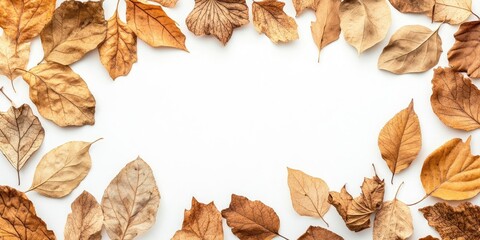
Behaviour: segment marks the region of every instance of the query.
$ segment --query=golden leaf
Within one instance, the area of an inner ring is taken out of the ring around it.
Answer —
[[[428,11],[427,14],[431,17],[433,21],[438,22],[445,22],[451,24],[459,24],[463,22],[469,18],[472,13],[472,0],[435,0],[435,4],[432,11]]]
[[[116,10],[114,14],[108,21],[107,27],[108,29],[106,39],[99,47],[100,58],[102,63],[108,71],[112,79],[116,79],[118,77],[127,75],[130,71],[133,65],[137,60],[137,42],[136,36],[132,31],[119,17]]]
[[[406,13],[427,13],[431,12],[434,6],[435,2],[435,0],[389,0],[393,7],[395,7],[399,12]]]
[[[253,23],[257,32],[261,33],[265,33],[270,39],[273,43],[284,42],[289,42],[298,39],[297,25],[294,19],[286,14],[283,10],[285,3],[274,0],[266,0],[262,1],[254,1],[252,5]]]
[[[27,65],[29,60],[30,50],[30,42],[26,42],[19,44],[12,40],[4,34],[5,35],[0,36],[0,74],[7,76],[11,81],[23,73],[18,69],[25,69]]]
[[[157,212],[160,200],[160,196],[152,170],[149,165],[140,158],[138,158],[125,166],[111,182],[105,191],[101,204],[104,214],[104,224],[109,237],[113,240],[130,240],[135,238],[136,236],[145,232],[152,227],[155,222]]]
[[[448,58],[450,65],[454,70],[459,71],[466,71],[470,77],[475,78],[480,78],[480,63],[477,57],[480,52],[480,21],[474,21],[470,22],[462,23],[457,31],[454,36],[455,36],[456,41],[452,48],[448,51]]]
[[[297,239],[300,240],[344,240],[344,238],[336,234],[335,233],[324,228],[318,227],[310,226],[304,234]]]
[[[373,240],[403,240],[409,238],[413,233],[413,222],[411,214],[410,209],[406,204],[395,198],[394,200],[385,202],[376,214],[374,222],[373,235]]]
[[[41,33],[41,38],[44,51],[44,60],[51,62],[55,62],[64,65],[69,65],[81,59],[88,52],[95,49],[100,43],[104,41],[106,34],[106,23],[102,6],[103,1],[97,2],[90,1],[84,3],[79,1],[69,0],[64,2],[55,10],[53,18],[45,27]]]
[[[148,44],[153,47],[171,47],[187,51],[185,44],[185,35],[180,30],[175,23],[164,11],[161,6],[146,4],[136,0],[126,0],[127,4],[127,23],[130,28],[137,36]]]
[[[164,7],[170,8],[175,7],[176,3],[177,5],[178,0],[150,0],[157,3],[158,3]]]
[[[89,152],[91,145],[96,142],[71,141],[61,145],[53,149],[43,156],[36,168],[32,184],[28,192],[33,190],[45,196],[55,198],[61,198],[71,193],[87,175],[91,168],[91,158]]]
[[[245,197],[232,194],[232,196],[229,208],[222,210],[221,214],[227,221],[227,225],[232,228],[232,233],[241,240],[256,240],[260,239],[265,240],[270,240],[281,235],[278,233],[280,225],[280,221],[278,216],[273,209],[259,201],[251,201]]]
[[[190,240],[194,239],[205,240],[214,240],[223,239],[222,217],[220,213],[213,202],[206,204],[200,203],[194,198],[192,198],[192,206],[191,210],[185,211],[184,215],[184,219],[182,229],[176,232],[172,240]]]
[[[186,22],[188,29],[196,35],[198,36],[207,35],[213,35],[225,45],[230,39],[234,29],[243,25],[249,23],[248,7],[245,0],[195,0],[195,4],[194,8],[187,17]]]
[[[408,107],[399,112],[391,119],[385,125],[380,132],[378,139],[378,144],[382,157],[386,162],[389,168],[392,172],[392,183],[395,175],[408,167],[416,158],[421,148],[422,140],[421,131],[418,118],[413,107],[413,99]]]
[[[101,240],[101,233],[103,225],[103,213],[101,207],[94,197],[85,190],[81,195],[77,197],[75,201],[71,205],[72,212],[68,215],[64,233],[64,240]]]
[[[53,231],[47,229],[45,222],[37,216],[33,203],[29,200],[25,194],[7,186],[0,186],[0,239],[5,240],[12,240],[16,239],[27,240],[54,240],[56,239]]]
[[[298,16],[306,9],[310,9],[316,11],[318,10],[318,6],[320,6],[320,0],[292,0],[293,2],[294,7],[296,11],[296,16]],[[323,8],[323,5],[322,6]]]
[[[38,65],[26,72],[23,76],[24,80],[30,85],[30,98],[37,107],[42,116],[52,121],[59,126],[80,126],[88,124],[93,125],[95,121],[94,117],[95,111],[95,100],[84,81],[80,76],[73,72],[70,67],[55,63],[47,63]]]
[[[473,84],[469,78],[465,78],[462,74],[454,71],[450,68],[437,68],[434,72],[434,76],[432,80],[433,87],[432,88],[433,92],[430,99],[431,101],[432,108],[435,113],[443,123],[450,127],[467,131],[469,131],[480,128],[480,113],[478,110],[480,107],[480,92],[477,87]]]
[[[311,23],[311,30],[314,41],[317,46],[318,50],[318,60],[320,57],[320,52],[324,47],[338,39],[341,31],[340,27],[339,8],[341,0],[319,0],[319,4],[322,6],[316,10],[316,21]]]
[[[423,165],[421,173],[421,179],[423,187],[426,192],[426,196],[434,196],[446,200],[463,200],[475,197],[480,191],[480,156],[472,156],[470,149],[470,144],[471,138],[469,137],[465,143],[460,138],[454,138],[438,148],[428,156]]]
[[[343,0],[340,5],[340,11],[341,27],[346,41],[357,49],[358,53],[361,53],[375,45],[385,38],[391,24],[391,16],[390,9],[386,1],[387,0]]]
[[[409,25],[401,28],[392,36],[388,45],[384,49],[378,60],[378,68],[398,74],[409,73],[424,72],[434,67],[438,63],[442,50],[442,42],[437,30],[433,31],[423,26],[417,25]]]

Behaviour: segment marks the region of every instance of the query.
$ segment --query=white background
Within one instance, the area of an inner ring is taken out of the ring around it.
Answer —
[[[36,165],[44,154],[56,146],[72,140],[92,141],[100,137],[105,138],[91,147],[93,166],[88,176],[73,193],[62,199],[51,199],[32,192],[27,194],[36,206],[38,213],[59,238],[63,240],[63,230],[71,202],[84,190],[88,190],[100,201],[105,188],[122,167],[139,155],[150,164],[153,169],[162,197],[156,223],[152,229],[137,239],[163,240],[171,238],[182,225],[184,208],[189,210],[192,196],[205,203],[214,201],[220,210],[228,207],[232,192],[255,200],[260,200],[275,209],[281,220],[280,234],[295,240],[311,225],[325,226],[320,219],[299,216],[292,208],[287,183],[287,167],[295,168],[325,180],[332,190],[338,191],[345,183],[352,195],[357,195],[363,178],[373,176],[372,163],[376,165],[379,175],[387,180],[385,200],[391,200],[399,184],[406,181],[398,198],[407,203],[417,201],[424,195],[419,176],[422,164],[428,154],[451,138],[458,137],[465,139],[472,133],[472,149],[474,154],[480,153],[478,131],[468,132],[453,130],[442,124],[433,112],[430,103],[432,70],[422,74],[408,74],[399,76],[377,69],[377,58],[393,32],[404,25],[419,24],[435,29],[439,24],[432,24],[426,16],[401,14],[391,7],[393,22],[386,40],[360,55],[341,38],[321,51],[321,62],[317,64],[317,50],[310,33],[310,22],[315,19],[313,11],[308,11],[297,18],[300,40],[287,44],[275,45],[264,35],[258,34],[251,23],[236,30],[226,47],[213,37],[195,37],[186,27],[184,20],[195,4],[190,0],[180,0],[176,7],[165,11],[177,22],[187,38],[186,44],[190,53],[172,49],[155,49],[138,40],[138,61],[128,76],[112,81],[100,62],[96,50],[71,67],[84,78],[97,101],[95,125],[76,128],[61,128],[40,116],[46,135],[43,145],[22,170],[22,185],[17,187],[16,173],[6,160],[0,161],[0,183],[26,190],[30,186]],[[378,133],[385,123],[399,111],[407,106],[413,97],[420,121],[423,139],[422,149],[416,161],[405,172],[398,174],[394,186],[389,183],[391,174],[381,157],[377,145]],[[330,223],[330,229],[348,239],[371,239],[372,228],[356,233],[350,232],[333,206],[324,218]],[[28,97],[28,85],[20,78],[15,81],[17,92],[13,92],[7,79],[2,76],[0,82],[17,105],[26,102],[38,113]],[[431,197],[412,208],[415,230],[414,239],[435,233],[416,209],[439,201]],[[444,49],[439,66],[448,66],[446,54],[454,42],[453,35],[457,28],[445,24],[440,31]],[[42,58],[41,42],[37,38],[32,45],[30,68]],[[109,0],[104,3],[107,19],[114,13],[115,1]],[[287,1],[285,9],[290,16],[295,15],[292,1]],[[225,239],[236,239],[229,229],[224,222]],[[4,112],[10,105],[0,96],[0,107]],[[480,13],[480,4],[475,4],[475,11]],[[478,197],[472,200],[479,204]],[[121,2],[121,13],[125,4]]]

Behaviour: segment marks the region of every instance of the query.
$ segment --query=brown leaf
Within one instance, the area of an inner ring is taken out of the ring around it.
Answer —
[[[443,203],[437,203],[433,206],[430,206],[420,209],[424,216],[428,221],[429,225],[435,228],[440,235],[445,240],[476,240],[480,239],[480,207],[468,202],[461,203],[460,205],[454,207],[442,202]],[[433,240],[437,238],[429,238]]]
[[[440,239],[433,237],[430,235],[427,236],[419,239],[420,240],[440,240]]]
[[[104,224],[109,237],[113,240],[130,240],[135,238],[136,236],[145,232],[152,227],[155,222],[160,200],[160,196],[152,170],[148,164],[139,157],[125,166],[111,182],[105,191],[101,204],[104,214]]]
[[[209,35],[213,35],[225,45],[231,37],[234,29],[246,24],[249,23],[248,7],[245,0],[195,0],[195,6],[186,19],[186,23],[189,30],[197,36]]]
[[[64,240],[99,240],[102,238],[101,234],[103,223],[103,213],[101,207],[94,197],[89,192],[84,191],[71,205],[72,212],[68,215],[64,233]]]
[[[456,41],[452,48],[448,51],[448,59],[451,66],[454,70],[459,71],[466,71],[470,77],[475,78],[480,78],[480,63],[477,57],[480,53],[480,21],[474,21],[470,22],[462,23],[457,31],[454,36],[455,36]]]
[[[56,239],[53,231],[47,229],[45,222],[37,216],[33,203],[29,200],[25,194],[7,186],[0,186],[0,239],[9,240],[19,239],[24,240],[54,240]]]
[[[119,17],[116,10],[114,14],[108,21],[108,29],[105,41],[99,46],[100,59],[102,63],[108,71],[112,79],[116,79],[118,77],[127,75],[130,71],[133,65],[137,60],[137,40],[136,36],[132,31]]]
[[[222,217],[220,213],[213,202],[206,204],[200,203],[194,198],[192,198],[192,208],[184,213],[184,219],[182,229],[176,232],[172,240],[188,240],[192,239],[207,240],[219,240],[223,239],[223,234]]]
[[[421,148],[422,140],[421,131],[418,118],[413,107],[413,99],[408,107],[399,112],[391,119],[385,125],[380,132],[378,139],[378,144],[382,157],[386,162],[389,168],[392,172],[392,183],[395,174],[400,172],[410,166],[417,156]]]
[[[472,13],[472,0],[435,0],[435,4],[432,11],[427,12],[428,16],[432,18],[433,21],[438,22],[445,22],[451,24],[459,24],[463,22],[469,18]]]
[[[94,116],[95,112],[95,100],[84,81],[80,76],[73,72],[70,67],[55,63],[44,63],[36,66],[28,71],[23,75],[23,79],[30,85],[30,98],[37,107],[40,114],[44,117],[52,121],[59,126],[72,126],[93,125],[95,122]]]
[[[393,7],[395,7],[399,12],[406,13],[427,13],[431,12],[434,6],[435,2],[435,0],[389,0]]]
[[[30,158],[32,154],[38,150],[43,142],[45,133],[43,128],[38,118],[33,113],[29,105],[24,104],[18,108],[14,106],[10,107],[8,111],[0,113],[0,149],[3,154],[10,163],[17,171],[18,179],[20,185],[20,171],[25,164]]]
[[[185,44],[185,36],[177,26],[175,22],[165,13],[161,6],[146,4],[136,0],[127,0],[127,23],[130,28],[137,36],[148,44],[153,47],[171,47],[187,51]]]
[[[373,236],[373,240],[403,240],[409,238],[413,233],[413,222],[411,214],[410,209],[406,204],[398,200],[395,195],[394,200],[390,201],[384,202],[382,206],[376,214],[374,222]]]
[[[64,2],[55,10],[53,18],[45,27],[41,33],[41,38],[44,51],[44,60],[51,62],[55,62],[64,65],[69,65],[81,59],[88,52],[95,49],[100,43],[104,41],[106,34],[106,23],[102,6],[103,1],[96,2],[90,1],[84,3],[79,1],[68,0]]]
[[[270,39],[273,43],[284,42],[289,42],[298,39],[297,25],[294,19],[286,14],[283,9],[285,3],[274,0],[266,0],[262,1],[254,1],[252,5],[253,23],[257,32],[261,33],[265,33]]]
[[[158,3],[164,7],[171,8],[175,7],[176,3],[177,5],[178,0],[149,0],[157,3]]]
[[[241,240],[256,240],[260,239],[265,240],[270,240],[278,236],[280,236],[278,232],[280,226],[280,222],[279,218],[273,209],[258,201],[251,201],[245,197],[232,194],[231,202],[229,208],[222,210],[221,214],[227,221],[227,225],[232,228],[232,232]]]
[[[450,68],[437,68],[434,72],[434,76],[432,80],[433,87],[432,88],[433,92],[430,99],[431,101],[432,108],[435,113],[443,123],[450,127],[467,131],[469,131],[480,128],[480,113],[478,110],[480,107],[480,92],[470,79],[465,77],[460,73],[456,72]]]
[[[379,58],[378,63],[378,68],[398,74],[409,73],[424,72],[434,67],[438,63],[442,50],[442,42],[437,30],[433,31],[426,27],[419,25],[409,25],[401,28],[392,36],[388,45],[383,50]]]
[[[385,38],[391,24],[391,16],[390,9],[386,1],[387,0],[343,0],[340,5],[340,11],[341,27],[346,41],[357,49],[358,53],[361,53],[375,45]]]
[[[293,2],[294,7],[296,11],[296,16],[300,16],[302,12],[306,9],[310,9],[316,11],[318,10],[318,6],[320,6],[320,0],[292,0]],[[322,6],[323,8],[323,5]]]
[[[0,74],[7,76],[11,81],[23,73],[18,69],[25,69],[27,65],[29,60],[30,50],[30,42],[26,42],[19,44],[12,40],[4,34],[5,35],[0,36]]]
[[[297,239],[300,240],[344,240],[344,238],[327,229],[319,227],[311,226],[310,226],[304,234]]]
[[[340,19],[339,14],[340,0],[319,0],[319,4],[321,7],[316,10],[316,21],[311,23],[311,28],[312,36],[316,45],[318,49],[319,59],[320,57],[320,52],[324,47],[338,39],[341,31],[340,26]]]
[[[463,200],[475,197],[480,191],[480,155],[472,156],[470,149],[470,144],[471,138],[469,137],[465,143],[460,138],[454,138],[438,148],[428,156],[423,165],[421,173],[421,180],[427,196],[434,196],[446,200]]]

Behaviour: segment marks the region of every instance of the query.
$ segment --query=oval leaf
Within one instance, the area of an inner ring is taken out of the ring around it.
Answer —
[[[256,30],[260,33],[264,33],[269,37],[271,41],[275,43],[282,42],[289,42],[298,39],[297,25],[294,19],[286,14],[283,9],[285,3],[274,0],[265,0],[263,1],[254,1],[252,5],[253,21]]]
[[[454,34],[456,41],[452,48],[448,51],[448,59],[450,64],[454,70],[459,71],[466,71],[470,77],[475,78],[480,78],[480,61],[478,61],[477,54],[480,50],[480,21],[473,21],[461,24],[458,31]]]
[[[4,34],[5,35],[0,36],[0,75],[6,75],[11,81],[22,74],[21,69],[25,69],[27,65],[29,60],[30,48],[30,42],[27,42],[18,44],[14,41]]]
[[[395,7],[399,12],[406,13],[427,13],[431,12],[434,6],[435,2],[435,0],[390,0],[390,2],[394,8]]]
[[[392,201],[384,202],[382,207],[377,213],[375,217],[373,235],[373,240],[403,240],[409,238],[413,233],[413,227],[412,218],[409,207],[404,203],[396,199]]]
[[[310,226],[304,234],[297,239],[300,240],[344,240],[344,238],[336,234],[335,233],[324,228],[318,227]]]
[[[340,26],[340,19],[339,14],[340,0],[319,0],[319,4],[323,7],[316,9],[316,21],[311,23],[311,32],[315,43],[318,49],[318,58],[320,58],[320,52],[324,47],[338,39],[341,31]]]
[[[451,24],[459,24],[463,22],[469,18],[472,13],[472,0],[435,0],[435,4],[432,11],[428,11],[427,14],[431,17],[433,21],[438,22],[445,22]]]
[[[101,240],[101,233],[103,225],[103,213],[101,207],[94,197],[89,192],[84,191],[71,205],[72,212],[68,215],[66,224],[64,232],[64,240]]]

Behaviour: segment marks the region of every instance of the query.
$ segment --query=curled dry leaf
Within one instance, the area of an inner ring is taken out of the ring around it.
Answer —
[[[466,71],[470,77],[476,78],[480,78],[480,63],[477,56],[480,55],[480,21],[474,21],[470,22],[462,23],[457,31],[454,36],[455,36],[456,41],[452,48],[448,51],[448,59],[450,64],[454,70],[459,71]]]
[[[422,184],[427,196],[434,196],[446,200],[463,200],[475,197],[480,191],[480,156],[472,156],[470,149],[470,144],[471,138],[469,137],[465,143],[460,138],[454,138],[438,148],[428,156],[423,165],[421,173],[421,178]]]
[[[44,51],[44,60],[51,62],[55,62],[64,65],[69,65],[79,60],[88,52],[95,49],[100,43],[104,41],[106,34],[106,22],[104,18],[104,13],[102,5],[103,1],[96,2],[90,1],[84,3],[79,1],[68,0],[64,2],[55,10],[53,18],[45,27],[40,34]]]
[[[0,239],[11,240],[9,239],[36,240],[54,240],[56,239],[53,231],[47,229],[47,226],[44,221],[37,216],[33,203],[29,200],[25,194],[7,186],[0,186]]]
[[[282,42],[289,42],[298,39],[297,25],[294,19],[286,14],[283,9],[285,3],[274,0],[265,0],[263,1],[254,1],[252,5],[253,21],[256,30],[260,33],[264,33],[269,37],[271,41],[275,43]]]
[[[32,191],[33,190],[47,197],[61,198],[71,193],[87,175],[91,168],[91,158],[89,154],[89,149],[94,142],[70,141],[53,149],[43,156],[36,169],[31,187],[28,191]]]
[[[440,240],[440,239],[433,237],[430,235],[427,236],[419,239],[420,240]]]
[[[177,5],[178,0],[150,0],[157,3],[158,3],[164,7],[170,8],[175,7],[176,3]]]
[[[64,240],[100,240],[103,223],[103,213],[101,207],[94,197],[89,192],[84,191],[71,205],[72,212],[68,215],[64,233]]]
[[[431,12],[434,6],[435,2],[435,0],[389,0],[393,7],[394,7],[399,11],[403,13],[427,13]]]
[[[160,200],[160,196],[152,170],[148,164],[139,157],[125,166],[111,182],[105,191],[103,198],[101,203],[104,215],[104,224],[109,237],[113,240],[130,240],[135,238],[136,236],[145,232],[152,227],[155,222]]]
[[[315,11],[319,8],[317,7],[322,5],[318,2],[320,2],[320,0],[292,0],[293,2],[294,7],[296,11],[296,16],[298,16],[306,9],[311,9]],[[323,5],[322,6],[323,8]]]
[[[232,228],[232,232],[241,240],[255,240],[259,239],[270,240],[280,235],[279,233],[280,221],[278,216],[273,209],[259,201],[251,201],[245,197],[232,194],[232,196],[229,208],[222,210],[221,214],[227,221],[227,225]]]
[[[176,232],[172,240],[223,240],[223,234],[222,217],[220,213],[213,202],[206,204],[200,203],[194,198],[192,198],[192,206],[190,210],[186,210],[184,214],[184,219],[182,229]]]
[[[7,36],[8,35],[3,34],[0,38],[0,75],[6,75],[11,81],[23,73],[18,69],[25,69],[27,65],[29,60],[30,48],[30,42],[26,42],[18,44]]]
[[[324,228],[312,226],[310,226],[304,234],[297,239],[300,240],[344,240],[344,238],[329,230]]]
[[[384,202],[382,206],[376,214],[374,222],[373,236],[373,240],[403,240],[409,238],[413,233],[413,222],[411,214],[410,209],[406,204],[398,200],[395,195],[394,200],[390,201]]]
[[[435,113],[443,123],[450,127],[467,131],[469,131],[480,128],[480,113],[478,110],[480,107],[480,92],[470,79],[465,77],[460,73],[456,72],[450,68],[437,68],[434,72],[434,76],[432,80],[433,87],[432,88],[433,92],[430,99],[431,101],[432,108]]]
[[[460,239],[465,240],[473,240],[480,239],[480,207],[468,202],[464,202],[457,206],[451,206],[443,202],[441,203],[437,203],[433,206],[430,206],[420,209],[426,219],[427,219],[430,226],[434,227],[443,239],[448,240]],[[437,239],[433,237],[429,239]]]
[[[432,11],[428,11],[427,14],[431,17],[433,21],[438,22],[445,22],[451,24],[459,24],[463,22],[469,18],[472,13],[472,0],[436,0]]]
[[[442,42],[437,30],[433,31],[426,27],[419,25],[409,25],[401,28],[392,36],[388,45],[384,49],[378,60],[378,68],[398,74],[409,73],[424,72],[434,67],[439,61],[442,50]]]
[[[171,47],[187,51],[185,44],[185,36],[177,26],[175,22],[165,13],[161,6],[146,4],[137,0],[126,0],[127,4],[127,23],[130,28],[137,36],[148,44],[153,47]]]
[[[120,18],[116,10],[114,14],[108,21],[106,39],[99,47],[100,60],[109,73],[112,79],[116,79],[118,77],[127,75],[130,71],[133,65],[137,60],[137,40],[136,36],[133,32]]]
[[[318,58],[320,58],[320,52],[324,47],[338,39],[341,31],[340,26],[340,19],[339,14],[340,0],[319,0],[319,6],[322,6],[316,10],[316,21],[311,23],[311,30],[314,41],[318,49]]]
[[[413,106],[413,99],[408,107],[399,112],[391,119],[385,125],[380,132],[378,139],[378,144],[382,157],[386,162],[389,168],[392,172],[392,183],[395,175],[408,167],[416,158],[421,148],[422,140],[421,131],[417,114],[415,112]]]
[[[189,30],[198,36],[207,35],[213,35],[225,45],[231,37],[234,29],[246,24],[249,23],[248,7],[245,0],[195,0],[195,6],[186,19],[186,23]]]
[[[375,45],[385,38],[391,24],[391,12],[386,0],[343,0],[340,5],[340,11],[341,27],[346,41],[357,49],[358,53],[361,53]]]
[[[59,126],[80,126],[88,124],[93,125],[95,121],[94,117],[95,111],[95,100],[84,81],[80,76],[73,72],[70,67],[55,63],[45,63],[36,66],[23,74],[23,79],[29,84],[30,90],[30,98],[37,107],[40,114],[44,117],[52,121]]]

